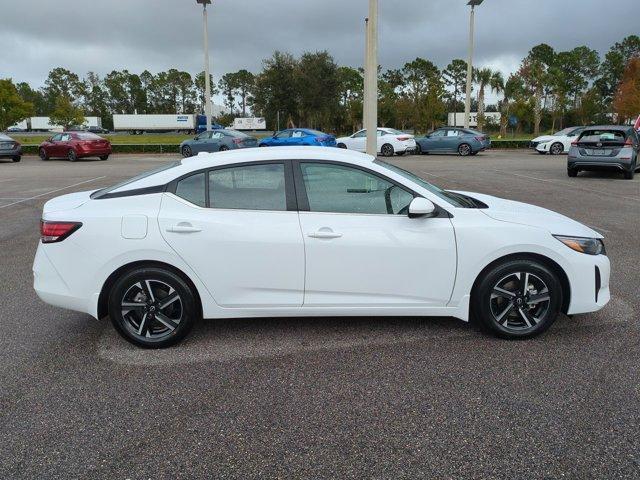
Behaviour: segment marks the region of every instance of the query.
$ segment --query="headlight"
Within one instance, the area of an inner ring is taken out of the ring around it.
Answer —
[[[578,237],[573,237],[554,235],[555,238],[573,250],[590,255],[605,255],[606,251],[604,243],[601,239]]]

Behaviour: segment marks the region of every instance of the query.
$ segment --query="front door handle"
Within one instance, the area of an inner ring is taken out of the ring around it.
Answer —
[[[340,233],[334,232],[331,228],[324,227],[315,232],[307,235],[311,238],[322,239],[332,239],[341,238],[343,235]]]
[[[168,228],[167,231],[173,233],[197,233],[202,231],[202,229],[195,227],[190,224],[185,223],[181,223],[179,224],[178,224]]]

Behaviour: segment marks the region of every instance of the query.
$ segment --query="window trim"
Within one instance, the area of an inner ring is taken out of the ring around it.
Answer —
[[[322,212],[311,211],[309,204],[308,197],[301,167],[302,163],[335,165],[348,168],[359,170],[367,174],[372,175],[392,184],[410,194],[415,198],[423,198],[425,197],[412,189],[381,173],[359,165],[332,160],[293,160],[293,169],[295,190],[297,197],[298,211],[301,212],[322,214],[343,215],[382,216],[390,218],[402,217],[404,215],[394,214],[377,214],[350,212]],[[436,214],[429,218],[438,218],[443,217],[450,218],[451,214],[434,202],[436,209]]]
[[[290,160],[266,160],[262,161],[254,161],[222,165],[202,169],[193,171],[176,178],[166,185],[165,192],[175,195],[194,207],[201,208],[205,208],[209,210],[222,210],[268,212],[297,212],[298,208],[294,183],[293,168]],[[238,208],[239,209],[220,208],[210,207],[209,179],[209,173],[214,171],[225,170],[236,168],[264,165],[284,165],[286,210],[257,210]],[[177,184],[181,181],[192,176],[202,173],[205,173],[205,193],[206,207],[201,207],[194,204],[183,198],[176,195]]]

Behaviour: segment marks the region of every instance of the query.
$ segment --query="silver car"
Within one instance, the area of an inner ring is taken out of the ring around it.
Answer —
[[[585,129],[571,146],[568,157],[568,175],[575,178],[581,170],[616,170],[621,171],[626,179],[633,179],[635,172],[639,167],[638,160],[640,149],[640,138],[632,126],[593,126]]]
[[[225,129],[218,129],[199,134],[193,139],[183,141],[180,146],[180,151],[184,157],[190,157],[201,152],[215,152],[243,148],[250,148],[259,146],[256,138],[241,132],[235,130]]]
[[[22,154],[22,149],[21,144],[10,137],[6,135],[0,133],[0,159],[10,159],[14,162],[20,162]]]

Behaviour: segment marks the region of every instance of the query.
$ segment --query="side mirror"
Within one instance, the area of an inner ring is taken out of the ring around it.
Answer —
[[[416,197],[411,203],[409,207],[409,218],[417,218],[422,217],[429,216],[433,215],[436,210],[435,204],[429,200],[421,197]]]

